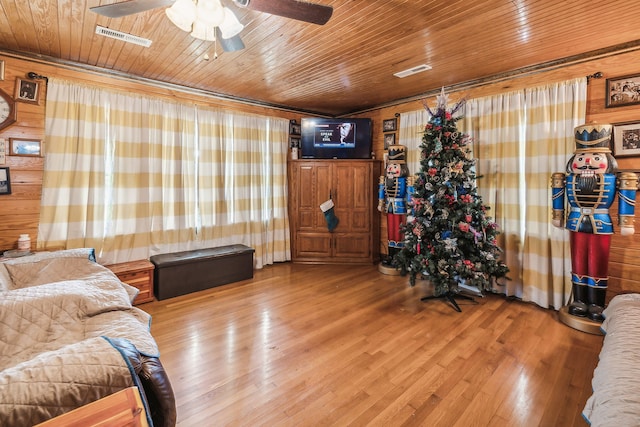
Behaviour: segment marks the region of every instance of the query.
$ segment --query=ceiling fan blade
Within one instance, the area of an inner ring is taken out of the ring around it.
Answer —
[[[333,7],[299,0],[234,0],[235,4],[241,7],[245,7],[249,9],[297,20],[303,21],[320,25],[326,24],[331,17],[333,12]]]
[[[117,18],[138,13],[156,8],[168,6],[172,5],[176,0],[127,0],[122,2],[98,6],[91,7],[90,10],[100,15],[112,18]]]
[[[227,39],[222,38],[221,30],[217,27],[215,28],[217,41],[219,42],[225,52],[232,52],[241,50],[245,48],[245,46],[239,35],[237,35]]]

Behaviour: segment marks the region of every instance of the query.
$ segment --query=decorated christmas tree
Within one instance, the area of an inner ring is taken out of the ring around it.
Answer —
[[[459,294],[458,286],[462,284],[476,288],[480,292],[491,289],[495,279],[507,277],[508,268],[500,259],[501,249],[497,246],[496,237],[499,233],[498,226],[487,214],[489,207],[484,205],[476,187],[475,160],[471,158],[470,137],[457,129],[457,122],[462,116],[454,117],[463,105],[463,100],[447,110],[448,99],[443,90],[437,100],[437,106],[434,112],[424,104],[431,117],[424,130],[421,147],[420,171],[416,175],[411,204],[412,213],[406,224],[402,226],[405,240],[404,248],[397,253],[394,260],[402,273],[410,275],[410,285],[415,285],[416,277],[420,275],[432,282],[435,288],[435,297],[446,297],[459,310],[452,297]]]

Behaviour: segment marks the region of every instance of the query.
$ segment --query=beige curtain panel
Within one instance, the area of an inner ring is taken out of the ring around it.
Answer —
[[[113,263],[136,259],[146,259],[155,254],[233,244],[244,244],[255,249],[256,267],[290,259],[290,252],[286,178],[288,120],[235,113],[170,102],[163,99],[118,92],[50,78],[47,94],[45,131],[47,143],[41,213],[38,241],[40,247],[94,247],[101,263]]]

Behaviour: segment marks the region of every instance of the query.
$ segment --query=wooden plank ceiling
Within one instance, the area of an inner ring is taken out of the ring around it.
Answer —
[[[640,16],[640,2],[636,0],[619,1],[495,0],[313,0],[335,9],[327,25],[320,26],[236,7],[231,0],[222,0],[246,26],[240,35],[247,48],[236,52],[225,52],[217,45],[218,58],[214,59],[214,43],[195,39],[172,24],[160,8],[121,18],[107,18],[89,11],[89,7],[117,2],[113,0],[0,0],[0,52],[25,54],[106,69],[110,72],[155,80],[223,95],[320,115],[342,116],[436,91],[443,86],[450,88],[482,81],[547,64],[591,56],[596,52],[634,48],[640,44],[640,27],[632,17]],[[96,25],[150,39],[154,42],[147,48],[95,35]],[[392,74],[426,63],[433,69],[400,80]]]

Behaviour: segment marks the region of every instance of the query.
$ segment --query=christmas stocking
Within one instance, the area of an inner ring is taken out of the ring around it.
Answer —
[[[327,223],[328,229],[331,233],[337,226],[340,220],[335,216],[334,207],[334,202],[330,199],[320,204],[320,208],[324,214]]]

